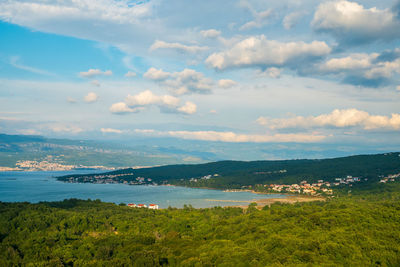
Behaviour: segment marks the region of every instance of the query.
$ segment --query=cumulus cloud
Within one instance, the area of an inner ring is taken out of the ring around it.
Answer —
[[[156,81],[160,81],[165,80],[170,77],[171,73],[167,72],[165,72],[161,69],[157,69],[153,67],[152,67],[148,69],[146,73],[142,76],[148,79]]]
[[[110,110],[111,113],[118,114],[136,113],[144,109],[143,107],[130,108],[126,103],[123,102],[113,103],[112,105],[109,110]]]
[[[54,132],[59,133],[68,133],[77,134],[83,131],[83,129],[75,125],[70,125],[56,124],[54,125],[49,125],[48,128]]]
[[[84,72],[80,72],[79,75],[80,76],[84,78],[90,78],[98,76],[110,76],[112,75],[112,71],[111,70],[103,71],[99,70],[101,69],[89,69],[88,71]]]
[[[231,48],[225,51],[211,54],[206,60],[207,65],[219,70],[236,67],[259,67],[263,68],[272,67],[278,67],[303,62],[328,55],[331,51],[331,49],[325,42],[315,41],[307,43],[301,41],[297,42],[289,42],[285,43],[274,40],[269,40],[263,35],[247,38],[237,43]]]
[[[307,117],[299,116],[294,116],[290,118],[274,119],[263,117],[258,118],[257,121],[260,125],[264,125],[272,129],[299,128],[326,127],[335,127],[339,128],[348,127],[360,127],[366,130],[379,129],[396,130],[400,129],[400,114],[393,113],[391,116],[371,115],[368,112],[351,108],[353,109],[336,109],[328,114],[322,114],[318,116],[311,116]]]
[[[204,46],[189,45],[185,45],[180,43],[174,42],[176,43],[170,43],[158,40],[157,40],[151,45],[150,50],[151,51],[153,51],[159,49],[171,49],[176,50],[180,52],[191,53],[196,53],[204,51],[209,49],[208,47]]]
[[[193,102],[187,101],[184,106],[183,106],[179,108],[178,107],[178,111],[179,111],[186,114],[192,114],[196,113],[197,109],[196,103],[195,105]]]
[[[150,68],[143,76],[148,79],[150,79],[159,82],[161,86],[165,87],[171,92],[176,95],[180,95],[194,93],[209,93],[214,83],[212,79],[206,77],[201,73],[191,69],[184,69],[183,71],[170,73],[171,72],[165,72],[161,69]]]
[[[260,12],[257,12],[252,9],[251,10],[253,14],[254,20],[248,22],[242,25],[239,29],[240,31],[249,30],[255,28],[260,28],[267,24],[268,20],[272,14],[272,10],[270,9],[265,10]]]
[[[97,93],[92,92],[88,93],[84,98],[84,101],[88,103],[93,103],[97,101],[98,99],[98,95],[96,94]]]
[[[332,58],[323,63],[319,64],[316,68],[310,71],[314,73],[325,74],[337,74],[343,76],[343,82],[371,87],[375,87],[380,85],[390,83],[392,77],[396,74],[400,73],[400,49],[396,49],[391,51],[386,51],[380,54],[376,53],[367,54],[363,53],[358,53],[350,54],[344,57],[336,58]]]
[[[377,40],[382,40],[389,41],[400,37],[399,26],[400,28],[399,14],[393,9],[378,9],[375,7],[368,9],[361,5],[355,2],[343,1],[334,1],[330,2],[326,2],[319,5],[314,15],[312,23],[313,28],[317,31],[330,33],[343,43],[352,44],[358,44],[371,42]]]
[[[200,35],[201,33],[202,37],[207,38],[216,38],[220,36],[221,35],[221,31],[219,31],[215,29],[210,29],[208,30],[204,30],[200,31]]]
[[[132,71],[128,71],[124,76],[129,78],[132,77],[136,77],[137,74],[136,73]]]
[[[197,107],[194,103],[187,101],[184,105],[180,105],[181,100],[173,96],[167,95],[157,95],[150,91],[151,90],[147,90],[135,95],[129,95],[126,97],[124,102],[115,103],[110,107],[110,111],[115,114],[122,114],[138,112],[144,110],[146,107],[155,106],[159,107],[162,112],[172,113],[193,114],[197,111]]]
[[[294,27],[297,23],[299,19],[305,15],[304,12],[293,12],[285,16],[282,22],[284,28],[288,30]]]
[[[352,54],[345,57],[339,58],[333,58],[328,60],[324,63],[320,65],[320,71],[333,72],[338,72],[351,70],[358,69],[366,69],[371,67],[373,63],[371,62],[377,58],[379,54],[375,53],[371,54],[367,54],[355,53],[357,54]]]
[[[290,134],[259,135],[255,134],[239,134],[232,132],[206,131],[158,131],[150,129],[151,130],[139,130],[134,132],[142,134],[154,135],[159,136],[166,136],[179,138],[184,139],[192,140],[213,141],[223,142],[240,143],[259,143],[290,142],[305,143],[320,142],[327,137],[323,135],[302,133]]]
[[[229,79],[222,79],[218,81],[218,86],[222,88],[229,88],[234,86],[237,85],[237,82],[234,81]]]
[[[101,128],[101,132],[104,133],[113,133],[120,134],[124,131],[118,129],[108,128]]]
[[[156,104],[159,105],[163,105],[171,107],[175,107],[179,104],[180,100],[177,98],[173,96],[166,95],[160,96],[156,95],[152,92],[149,89],[138,94],[133,96],[129,95],[126,97],[125,101],[128,105],[129,106],[141,106],[152,105]]]

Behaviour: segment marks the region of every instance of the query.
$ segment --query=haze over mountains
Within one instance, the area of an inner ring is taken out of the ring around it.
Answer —
[[[354,144],[338,147],[332,144],[313,144],[315,145],[296,143],[261,144],[245,143],[232,143],[184,140],[169,138],[132,138],[124,140],[80,140],[47,138],[42,136],[26,135],[12,135],[0,134],[0,167],[16,167],[17,162],[30,161],[40,162],[45,161],[66,165],[85,166],[103,166],[109,168],[116,168],[140,166],[150,166],[185,163],[199,163],[222,160],[260,160],[314,158],[324,158],[344,156],[359,154],[370,154],[382,152],[395,151],[396,147],[388,147],[383,151],[381,146],[377,147],[373,144],[365,145],[362,149],[356,148]]]

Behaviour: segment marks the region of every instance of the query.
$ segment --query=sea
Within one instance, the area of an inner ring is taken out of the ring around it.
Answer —
[[[286,196],[279,194],[270,194],[266,195],[247,192],[227,192],[220,190],[190,188],[174,186],[127,185],[123,184],[102,184],[80,183],[65,183],[57,180],[55,177],[64,175],[92,173],[96,171],[90,170],[79,170],[75,171],[46,171],[26,172],[22,171],[14,172],[0,172],[0,201],[5,202],[28,202],[35,203],[45,201],[59,201],[72,198],[85,199],[99,199],[104,202],[110,202],[118,204],[122,203],[149,204],[157,204],[161,208],[165,208],[172,207],[181,208],[185,205],[191,205],[195,208],[205,208],[217,206],[229,206],[248,205],[250,201],[269,198],[283,198]]]

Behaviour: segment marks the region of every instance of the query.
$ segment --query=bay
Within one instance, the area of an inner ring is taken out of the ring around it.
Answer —
[[[248,201],[259,199],[274,198],[283,198],[286,196],[279,194],[274,194],[264,195],[247,192],[226,192],[219,190],[190,188],[171,186],[158,186],[114,184],[67,183],[57,181],[54,177],[65,175],[74,174],[93,173],[93,170],[77,171],[59,171],[17,172],[0,172],[0,201],[5,202],[28,202],[35,203],[43,201],[58,201],[71,198],[86,199],[99,199],[104,202],[123,203],[139,203],[148,204],[152,203],[157,204],[162,208],[175,207],[182,208],[184,204],[191,205],[196,208],[204,208],[218,206],[226,206],[249,205]]]

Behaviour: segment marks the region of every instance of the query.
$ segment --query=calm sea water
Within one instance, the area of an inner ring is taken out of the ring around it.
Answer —
[[[53,177],[71,174],[93,173],[93,171],[60,171],[58,172],[0,172],[0,201],[7,202],[20,202],[25,201],[34,203],[42,201],[57,201],[70,198],[89,199],[99,199],[105,202],[122,203],[141,203],[148,204],[153,203],[158,204],[161,208],[174,207],[182,208],[184,204],[190,204],[196,208],[201,208],[217,206],[249,205],[247,202],[233,202],[209,201],[212,200],[225,200],[248,201],[259,199],[285,197],[278,194],[270,195],[265,195],[255,194],[248,192],[225,192],[218,190],[198,189],[170,186],[133,186],[121,184],[112,184],[64,183],[57,180]]]

